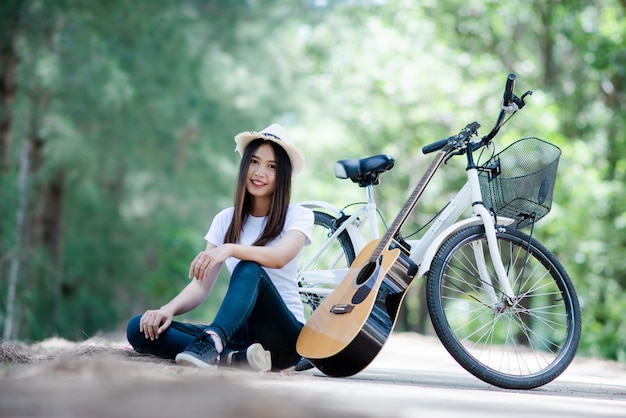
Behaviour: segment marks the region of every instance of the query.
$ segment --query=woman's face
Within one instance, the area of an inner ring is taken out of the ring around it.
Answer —
[[[246,185],[247,190],[254,198],[271,197],[275,190],[277,164],[273,148],[269,144],[265,143],[258,147],[253,154],[249,163]]]

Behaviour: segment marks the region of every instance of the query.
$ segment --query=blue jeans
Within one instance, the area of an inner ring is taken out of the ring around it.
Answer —
[[[214,320],[210,325],[190,324],[173,321],[166,331],[153,341],[146,339],[144,334],[139,331],[140,315],[133,317],[127,325],[127,339],[136,351],[155,355],[163,358],[172,359],[181,352],[203,332],[210,330],[218,334],[227,349],[235,350],[244,348],[255,342],[261,343],[265,349],[270,351],[274,371],[294,366],[300,358],[295,349],[297,338],[303,326],[289,310],[265,271],[257,262],[241,261],[237,265],[231,276],[228,290]]]

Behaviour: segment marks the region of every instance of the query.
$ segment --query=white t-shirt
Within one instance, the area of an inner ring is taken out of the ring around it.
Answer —
[[[289,309],[300,322],[305,323],[303,305],[298,290],[297,275],[298,255],[281,269],[264,268],[270,278]],[[297,230],[303,232],[307,238],[305,245],[310,245],[314,219],[313,213],[310,209],[297,205],[290,205],[286,217],[284,228],[278,237],[264,246],[273,247],[284,235],[288,230]],[[223,210],[216,215],[204,239],[217,246],[224,244],[225,235],[233,216],[234,206]],[[256,217],[249,215],[244,224],[241,234],[239,244],[244,245],[252,245],[262,233],[266,225],[267,217]],[[231,273],[240,260],[230,256],[225,262],[226,266]]]

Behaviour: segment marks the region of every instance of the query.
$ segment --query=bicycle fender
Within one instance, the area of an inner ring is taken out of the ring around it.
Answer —
[[[338,218],[341,216],[341,212],[338,208],[331,204],[327,202],[323,201],[304,201],[297,204],[299,205],[308,208],[312,210],[317,209],[323,209],[328,212],[335,217]]]
[[[441,245],[451,236],[461,230],[468,227],[483,224],[483,219],[480,217],[471,217],[458,222],[450,226],[443,231],[434,239],[427,249],[420,264],[416,278],[425,275],[429,272],[432,261]],[[508,225],[514,222],[512,218],[498,217],[498,225]]]
[[[328,202],[316,200],[299,202],[298,205],[314,210],[322,209],[323,210],[336,218],[339,218],[344,215],[340,209]],[[360,252],[367,242],[363,238],[359,229],[356,225],[348,224],[345,227],[356,253]]]

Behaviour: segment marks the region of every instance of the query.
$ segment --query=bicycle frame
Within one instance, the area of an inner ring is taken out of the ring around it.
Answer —
[[[353,246],[354,251],[357,253],[361,251],[367,243],[362,233],[363,226],[367,223],[369,224],[369,233],[372,239],[379,238],[379,231],[377,221],[377,209],[372,185],[366,186],[367,202],[359,207],[356,211],[343,221],[339,227],[313,255],[309,261],[300,269],[298,281],[309,281],[321,284],[326,284],[337,285],[345,276],[348,269],[309,270],[312,265],[327,248],[336,240],[339,235],[345,231],[348,233]],[[300,205],[312,209],[316,209],[320,208],[324,209],[330,214],[337,218],[344,216],[344,212],[328,202],[322,201],[308,201],[299,203]],[[315,288],[307,288],[306,291],[315,293],[321,295],[327,295],[333,290],[328,288],[317,287]]]
[[[420,277],[428,273],[432,262],[439,248],[453,234],[465,228],[480,224],[484,226],[489,253],[493,263],[496,275],[506,298],[511,302],[515,297],[500,255],[496,233],[496,219],[484,205],[479,180],[478,169],[473,160],[473,151],[489,143],[496,136],[503,124],[506,115],[515,113],[524,106],[524,97],[532,92],[528,92],[520,98],[513,94],[514,75],[508,77],[501,110],[495,125],[487,135],[475,142],[469,141],[472,135],[477,134],[477,130],[480,125],[475,122],[466,126],[458,135],[431,144],[423,149],[424,154],[446,148],[447,158],[455,154],[459,155],[465,152],[467,157],[467,166],[466,170],[468,181],[452,199],[427,230],[421,239],[407,242],[410,248],[410,258],[419,267],[415,277]],[[341,281],[347,270],[308,271],[314,261],[343,231],[347,231],[357,253],[361,251],[365,244],[360,228],[361,222],[359,216],[367,214],[366,221],[370,222],[370,235],[373,239],[379,237],[376,218],[376,207],[371,184],[367,189],[367,203],[342,223],[327,241],[301,270],[299,280],[337,284]],[[495,307],[500,302],[493,289],[491,276],[487,270],[482,250],[481,244],[476,244],[473,251],[478,267],[481,280]],[[325,208],[338,218],[344,215],[342,211],[325,202],[313,201],[301,204],[311,208]],[[515,222],[511,218],[497,217],[498,224],[505,226]],[[472,217],[457,221],[470,206],[472,211]],[[429,180],[427,172],[422,180],[427,182],[423,187],[427,187]],[[319,290],[307,288],[307,292]],[[324,293],[330,293],[325,289],[319,289]]]
[[[495,219],[482,203],[482,195],[478,178],[478,168],[469,168],[467,172],[468,180],[458,193],[452,198],[420,239],[407,241],[410,246],[410,258],[419,266],[416,278],[427,274],[437,251],[446,240],[455,233],[467,227],[482,224],[485,228],[489,252],[496,269],[496,275],[507,297],[512,300],[514,294],[502,262],[497,244]],[[342,232],[347,231],[356,253],[360,252],[367,243],[362,233],[362,228],[365,223],[369,223],[369,233],[373,240],[379,237],[376,205],[373,192],[373,186],[366,186],[367,202],[350,215],[318,250],[301,270],[299,279],[322,284],[338,284],[345,276],[348,269],[308,270],[315,261]],[[499,302],[497,295],[493,292],[491,277],[486,269],[481,246],[473,249],[480,271],[481,280],[494,305]],[[322,208],[337,218],[345,216],[344,212],[328,202],[320,201],[307,201],[299,204],[312,209]],[[307,288],[305,291],[326,295],[333,290],[326,288]],[[499,225],[507,225],[513,223],[514,219],[498,217]],[[457,221],[471,207],[473,216]]]
[[[442,213],[438,216],[433,224],[416,244],[411,246],[410,258],[419,266],[416,278],[427,274],[435,254],[445,240],[458,231],[470,226],[482,224],[486,233],[489,252],[495,267],[497,277],[504,290],[507,297],[513,298],[514,293],[510,285],[507,274],[502,263],[496,237],[495,220],[491,214],[482,203],[482,197],[478,177],[478,171],[475,167],[467,170],[468,180],[458,193],[452,198]],[[477,247],[473,249],[480,271],[481,281],[488,292],[492,293],[492,300],[494,304],[498,301],[493,289],[490,276],[486,270],[481,248]],[[472,217],[456,222],[460,217],[471,205],[472,211]],[[498,218],[498,224],[503,225],[511,224],[515,220],[508,218]]]
[[[356,212],[352,214],[346,219],[342,221],[341,225],[324,245],[315,254],[310,262],[303,266],[303,270],[308,269],[312,263],[328,246],[335,238],[344,231],[347,231],[349,235],[356,253],[360,252],[368,242],[364,237],[361,231],[366,222],[369,227],[369,237],[372,239],[380,238],[377,220],[377,207],[372,186],[371,184],[364,187],[366,191],[366,202],[360,206]],[[336,218],[340,218],[346,215],[344,212],[328,202],[322,201],[306,201],[299,204],[310,209],[323,208]]]

